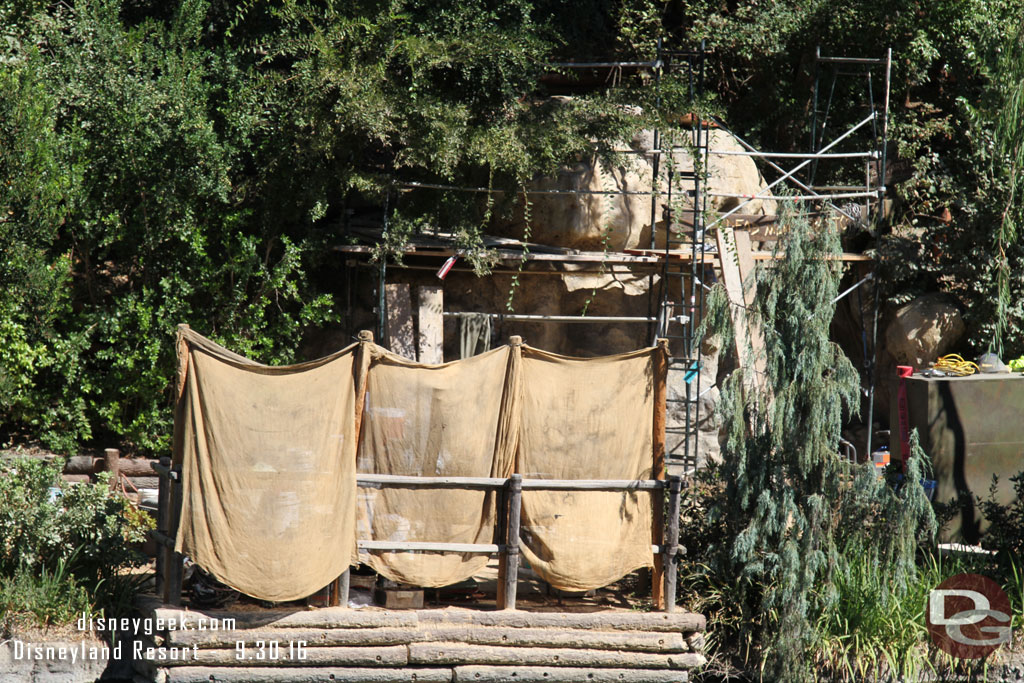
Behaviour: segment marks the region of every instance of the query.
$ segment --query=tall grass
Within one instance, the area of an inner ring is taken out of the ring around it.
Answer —
[[[20,567],[13,575],[0,578],[0,632],[6,637],[26,626],[43,627],[70,623],[84,613],[93,614],[94,608],[88,590],[69,572],[72,563],[61,558],[52,570],[44,567],[37,571],[27,566]]]
[[[915,572],[902,591],[886,591],[887,584],[877,574],[878,566],[869,550],[860,549],[849,553],[847,569],[834,576],[834,586],[840,598],[821,614],[817,623],[818,640],[814,648],[820,668],[828,680],[847,681],[915,681],[984,673],[987,663],[957,659],[934,647],[928,634],[925,615],[930,591],[951,576],[967,572],[993,574],[987,558],[966,556],[942,557],[939,553],[922,556]],[[1016,620],[1020,620],[1020,601],[1024,595],[1019,571],[1016,587],[1009,586]]]

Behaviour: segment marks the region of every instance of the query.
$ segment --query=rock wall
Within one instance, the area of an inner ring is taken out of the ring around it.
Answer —
[[[102,676],[109,663],[109,651],[104,651],[104,644],[95,640],[73,641],[23,641],[15,637],[0,644],[0,683],[92,683]]]
[[[609,191],[618,194],[532,195],[528,238],[535,243],[592,251],[650,248],[652,227],[657,248],[665,247],[668,197],[655,197],[652,226],[652,197],[628,192],[647,192],[651,189],[653,132],[641,131],[624,148],[636,153],[624,155],[629,165],[612,169],[599,162],[579,163],[556,176],[535,181],[535,189]],[[606,273],[522,274],[512,300],[515,313],[578,315],[584,310],[595,316],[653,316],[658,303],[660,279],[657,275],[636,274],[623,267],[608,267]],[[512,334],[521,335],[528,344],[551,351],[583,357],[623,352],[651,343],[651,326],[644,324],[523,324],[497,321],[493,328],[494,344],[501,344]],[[506,272],[479,279],[468,273],[452,273],[445,282],[445,310],[505,312],[513,277]],[[702,351],[698,463],[719,456],[717,406],[720,368],[718,346],[707,342]],[[762,191],[765,184],[751,158],[744,156],[710,156],[708,186],[711,193],[752,195]],[[669,402],[667,452],[682,456],[681,438],[671,433],[686,422],[685,404]],[[694,169],[693,159],[683,147],[686,134],[678,133],[670,167],[686,173]],[[692,201],[685,190],[692,189],[692,180],[680,180],[677,174],[672,191],[675,210],[692,210]],[[458,358],[460,324],[453,319],[445,323],[445,359]],[[492,226],[492,233],[521,239],[527,227],[521,218]],[[712,130],[710,148],[715,150],[740,151],[742,146],[722,130]],[[686,387],[681,373],[670,373],[669,399],[685,398]],[[744,214],[773,214],[775,202],[757,200],[743,207]],[[734,198],[712,198],[709,207],[722,213],[742,201]],[[432,274],[395,274],[414,284],[431,282]],[[667,177],[665,161],[660,164],[663,183]]]
[[[627,192],[649,192],[652,186],[654,137],[652,131],[641,131],[623,148],[631,153],[624,155],[628,166],[612,169],[599,162],[582,162],[566,168],[555,177],[537,180],[533,189],[568,191],[614,192],[623,194],[558,195],[531,195],[531,219],[529,229],[530,241],[585,250],[603,250],[605,238],[610,251],[651,247],[651,196]],[[756,194],[766,185],[752,160],[744,156],[713,156],[709,158],[708,190],[712,193],[731,194]],[[654,199],[655,246],[664,249],[668,201],[666,195]],[[693,183],[676,175],[671,189],[676,209],[692,209],[692,200],[687,194]],[[710,148],[719,151],[742,151],[742,147],[731,135],[715,128],[710,134]],[[671,154],[671,168],[680,174],[693,172],[694,164],[691,155],[684,149]],[[497,234],[521,238],[527,228],[521,215],[518,220],[493,226]],[[775,201],[755,200],[744,206],[742,212],[748,214],[775,214]],[[735,198],[711,198],[710,209],[728,211],[743,200]],[[668,191],[666,167],[670,166],[662,160],[659,175],[662,191]],[[678,145],[682,147],[689,134],[675,133]]]
[[[645,194],[651,190],[653,133],[644,130],[623,145],[625,166],[613,169],[595,161],[577,163],[551,178],[539,179],[532,184],[536,189],[589,190],[614,194],[531,194],[529,242],[588,251],[620,252],[626,249],[651,247],[652,228],[659,248],[665,245],[668,197],[655,197]],[[599,262],[565,264],[560,271],[539,272],[544,264],[532,263],[518,277],[518,286],[512,286],[518,263],[506,261],[486,277],[476,277],[459,263],[443,282],[444,311],[507,313],[510,296],[514,313],[529,314],[613,316],[654,316],[660,301],[660,279],[655,268],[645,272],[609,263],[598,273]],[[583,357],[619,353],[643,347],[652,342],[652,325],[644,323],[517,323],[496,319],[491,328],[492,345],[504,344],[511,335],[520,335],[531,346],[559,353]],[[377,301],[375,269],[359,269],[351,293],[354,306],[345,324],[309,336],[301,349],[301,358],[319,357],[350,343],[358,329],[375,329]],[[719,376],[728,371],[728,363],[720,363],[718,346],[706,343],[702,351],[699,460],[718,457],[718,423],[714,414]],[[751,195],[760,193],[766,186],[751,158],[743,156],[711,156],[708,183],[711,193]],[[421,258],[416,269],[388,266],[388,283],[408,283],[414,295],[419,285],[437,285],[436,262],[426,266]],[[683,143],[686,134],[678,133],[670,164],[660,163],[663,190],[668,165],[678,171],[692,171],[694,164]],[[451,361],[459,357],[462,326],[457,319],[444,319],[444,358]],[[685,191],[693,181],[675,178],[672,203],[685,223],[691,220],[692,200]],[[527,228],[522,216],[487,226],[490,233],[522,240]],[[671,432],[685,423],[685,408],[673,402],[668,413],[669,453],[682,453]],[[711,131],[711,149],[737,151],[743,149],[735,139],[718,129]],[[743,214],[774,214],[776,202],[757,200],[743,207]],[[670,373],[669,399],[686,397],[682,373]],[[709,202],[711,210],[726,211],[742,201],[734,198],[716,198]]]

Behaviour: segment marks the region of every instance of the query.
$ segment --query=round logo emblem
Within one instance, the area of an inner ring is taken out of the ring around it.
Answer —
[[[975,574],[958,574],[947,579],[929,594],[926,616],[929,633],[936,646],[954,657],[966,659],[976,659],[985,657],[1002,644],[1011,642],[1011,611],[1009,599],[1000,586],[990,578]]]

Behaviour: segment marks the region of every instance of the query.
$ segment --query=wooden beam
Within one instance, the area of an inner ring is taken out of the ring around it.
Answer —
[[[704,656],[695,653],[661,654],[621,651],[589,650],[562,648],[540,648],[485,646],[459,643],[410,643],[409,648],[409,664],[414,665],[469,665],[480,664],[526,666],[581,667],[605,667],[655,669],[675,669],[690,668],[705,663]],[[553,680],[573,680],[558,678]]]
[[[108,471],[107,457],[97,458],[90,456],[71,456],[63,468],[63,474],[97,474],[103,471]],[[154,472],[153,465],[157,464],[156,460],[144,458],[118,458],[118,471],[129,478],[153,476]]]
[[[103,465],[103,471],[110,473],[109,485],[112,489],[116,487],[119,481],[120,475],[120,453],[119,449],[109,448],[104,450]]]
[[[348,607],[350,588],[350,570],[346,569],[332,584],[330,594],[329,606],[335,607],[340,606]]]
[[[361,439],[362,420],[365,406],[366,391],[371,353],[370,347],[373,343],[373,332],[368,330],[361,330],[358,334],[359,347],[354,368],[355,402],[353,431],[357,449]],[[329,606],[347,608],[350,590],[350,568],[347,569],[332,582]],[[356,557],[351,557],[352,562],[356,562]]]
[[[170,496],[170,477],[171,457],[164,456],[160,458],[160,462],[167,471],[168,477],[159,477],[158,488],[158,503],[156,525],[156,532],[166,536],[169,530]],[[158,547],[155,564],[155,593],[163,599],[166,588],[166,569],[173,552],[173,547]]]
[[[505,486],[508,480],[504,478],[482,477],[425,477],[402,475],[374,474],[357,474],[357,486],[365,488],[445,488],[468,489],[495,489]]]
[[[165,567],[165,594],[167,603],[178,607],[181,603],[184,555],[171,549],[169,553],[170,560]],[[183,481],[169,481],[170,501],[170,525],[168,529],[168,535],[173,538],[177,538],[183,502]]]
[[[679,521],[681,505],[681,478],[675,475],[671,480],[667,529],[665,535],[666,550],[660,559],[664,567],[665,595],[665,608],[667,612],[674,612],[676,608],[677,568],[676,556],[679,544]]]
[[[417,288],[418,310],[418,326],[417,330],[418,348],[418,359],[420,363],[439,364],[444,363],[443,352],[443,288],[438,285],[425,285]]]
[[[416,351],[410,285],[403,283],[385,284],[386,327],[387,345],[392,352],[412,360],[416,360]]]
[[[594,631],[553,629],[459,626],[385,628],[333,629],[267,628],[241,629],[222,631],[170,630],[166,639],[166,645],[204,649],[234,648],[239,641],[253,647],[257,641],[283,643],[302,640],[310,647],[337,646],[382,646],[408,644],[415,642],[455,642],[468,644],[516,647],[563,647],[579,649],[613,650],[658,653],[683,653],[691,650],[682,634],[626,631]]]
[[[645,490],[658,490],[666,488],[664,481],[654,480],[560,480],[524,479],[522,483],[523,490],[560,490],[583,491],[622,491]]]
[[[504,610],[515,610],[517,597],[518,575],[520,560],[520,552],[519,543],[521,519],[522,495],[522,479],[521,474],[513,473],[510,478],[507,498],[509,502],[508,514],[507,535],[503,559],[506,566],[503,573],[504,587],[502,594],[503,603],[500,607]]]
[[[502,546],[495,544],[480,544],[458,543],[366,540],[357,540],[358,549],[367,551],[402,552],[414,551],[427,552],[440,552],[473,553],[487,554],[501,552]]]
[[[665,460],[666,440],[667,372],[667,365],[669,352],[667,339],[658,339],[656,349],[653,355],[653,396],[654,408],[652,430],[652,440],[653,454],[652,477],[657,480],[664,481],[666,474]],[[656,558],[651,573],[651,594],[654,607],[661,610],[666,609],[664,582],[663,558]],[[653,517],[652,522],[652,544],[665,544],[664,527],[664,495],[652,494]]]
[[[425,477],[401,475],[373,474],[358,474],[356,485],[365,488],[440,488],[471,489],[493,489],[503,487],[509,480],[504,478],[482,477]],[[667,488],[667,484],[662,480],[638,480],[542,479],[524,479],[521,486],[525,490],[619,491],[648,490],[659,490]]]
[[[258,667],[248,666],[243,667],[231,666],[184,666],[165,669],[166,677],[156,679],[169,683],[310,683],[316,681],[330,681],[334,683],[452,683],[453,673],[451,668],[430,669],[418,668],[407,668],[318,666]],[[660,679],[647,679],[657,683]],[[626,683],[631,683],[629,679],[622,679]],[[154,679],[147,676],[146,681]]]
[[[652,250],[630,249],[626,253],[641,253],[648,254],[661,260],[689,262],[694,260],[693,250],[685,249],[666,252],[662,250]],[[872,262],[876,260],[870,256],[863,254],[845,252],[837,255],[827,257],[826,260],[848,262]],[[754,261],[779,260],[785,258],[785,252],[761,251],[752,251],[752,257]],[[719,253],[697,253],[696,261],[707,263],[715,263],[719,261]]]
[[[174,539],[166,535],[155,529],[149,529],[147,535],[154,539],[158,544],[166,548],[173,548],[175,544]]]
[[[552,683],[556,681],[582,681],[588,683],[684,683],[689,680],[687,670],[657,670],[606,668],[595,668],[540,666],[534,667],[507,667],[483,665],[479,666],[454,666],[454,680],[458,683],[466,682],[489,683]]]
[[[510,493],[507,487],[502,487],[495,492],[494,497],[495,522],[493,539],[496,544],[505,544],[507,552],[508,527],[508,504]],[[506,583],[508,564],[505,552],[498,557],[498,572],[496,592],[496,606],[498,610],[505,609],[507,604]]]
[[[754,305],[757,297],[757,291],[754,262],[752,245],[749,233],[744,230],[734,230],[734,236],[737,252],[739,270],[743,286],[743,301],[749,310]],[[764,340],[760,327],[746,316],[748,321],[751,348],[754,355],[754,367],[759,385],[766,369],[766,359],[764,349]]]
[[[738,368],[746,368],[748,364],[746,344],[751,338],[745,313],[745,300],[742,275],[740,270],[738,249],[733,229],[727,226],[720,226],[716,233],[716,238],[724,284],[730,304],[730,312],[734,329],[733,339]],[[747,372],[748,380],[756,387],[756,374]]]

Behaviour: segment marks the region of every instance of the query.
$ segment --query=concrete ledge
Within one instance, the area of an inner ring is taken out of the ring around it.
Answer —
[[[191,610],[164,606],[152,599],[139,601],[143,619],[152,619],[152,644],[169,652],[189,653],[176,661],[134,661],[138,683],[309,683],[320,681],[378,683],[430,683],[436,681],[579,683],[674,683],[688,680],[687,670],[707,664],[703,654],[705,618],[700,614],[615,611],[580,613],[476,610],[456,607],[397,611],[347,608],[244,610]],[[231,627],[220,631],[227,619]]]
[[[352,609],[344,607],[331,607],[312,610],[294,609],[271,609],[258,611],[194,610],[161,606],[155,599],[139,600],[139,606],[145,615],[166,623],[173,622],[176,629],[208,629],[210,625],[226,619],[235,619],[235,629],[275,628],[355,629],[376,628],[414,628],[419,626],[440,627],[448,625],[464,625],[512,628],[540,628],[687,633],[706,630],[706,620],[703,615],[684,612],[601,612],[581,613],[506,611],[490,611],[455,608],[391,611],[375,609]]]
[[[307,647],[354,646],[383,646],[425,642],[456,642],[468,644],[516,647],[567,647],[581,649],[616,650],[662,653],[686,652],[691,649],[681,633],[630,631],[595,631],[476,626],[439,625],[414,628],[319,629],[299,628],[263,628],[222,631],[169,631],[165,642],[167,646],[190,647],[194,645],[200,649],[235,648],[240,642],[253,649],[259,641],[283,643],[304,641]]]
[[[414,643],[409,646],[409,663],[416,665],[495,665],[568,667],[596,668],[655,669],[672,669],[691,668],[705,664],[706,660],[701,654],[687,653],[666,655],[623,651],[584,650],[561,648],[517,648],[471,645],[460,643]]]
[[[97,640],[67,641],[38,641],[22,640],[16,637],[0,645],[0,683],[91,683],[99,678],[107,666],[110,658],[106,644]],[[53,648],[52,656],[46,648]],[[34,648],[44,648],[37,652]]]
[[[687,671],[656,671],[633,669],[599,669],[544,667],[512,667],[466,666],[454,668],[453,683],[560,683],[571,682],[592,683],[684,683],[688,681]]]
[[[452,669],[419,669],[415,668],[387,669],[325,667],[321,668],[224,668],[202,667],[179,667],[169,671],[163,678],[158,678],[157,683],[361,683],[450,683],[453,679]]]
[[[481,611],[453,608],[425,610],[417,612],[420,624],[471,624],[477,626],[493,626],[523,628],[545,628],[671,632],[683,633],[706,630],[706,620],[703,615],[683,612],[674,613],[654,612],[603,612],[581,613],[504,611]]]

